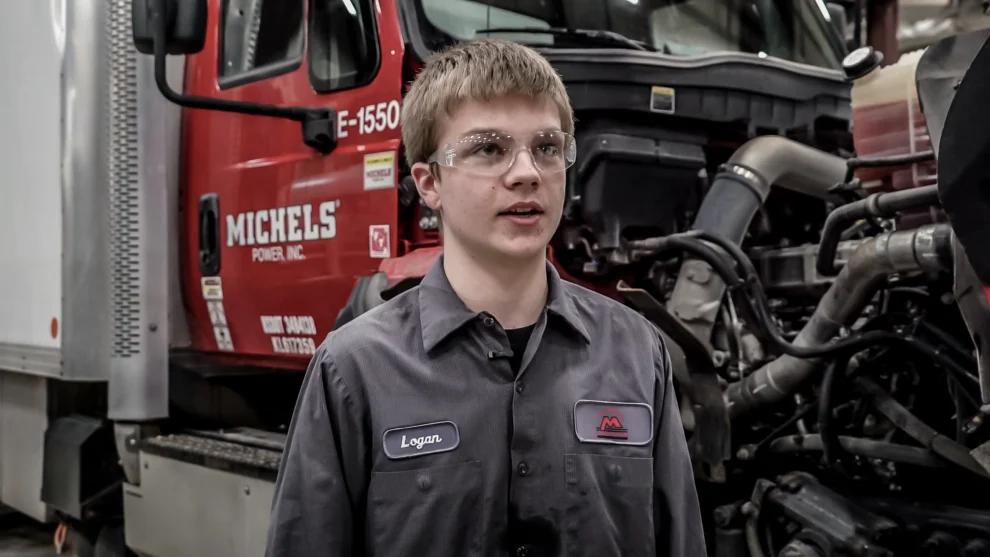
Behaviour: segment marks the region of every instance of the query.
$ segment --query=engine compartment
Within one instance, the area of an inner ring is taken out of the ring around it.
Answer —
[[[851,153],[850,88],[842,73],[778,60],[771,61],[748,55],[725,53],[696,58],[680,58],[648,52],[593,49],[544,49],[540,52],[556,67],[568,89],[577,122],[575,133],[581,158],[569,172],[561,236],[553,247],[568,271],[576,276],[609,277],[611,269],[632,264],[621,242],[688,230],[694,220],[704,197],[716,184],[726,161],[751,138],[770,135],[784,137],[831,152]],[[802,212],[817,204],[797,196],[788,203],[803,203]],[[787,191],[775,194],[768,207],[779,205],[777,197],[787,197]],[[821,205],[814,209],[824,218]]]
[[[861,181],[863,167],[878,175],[918,176],[916,169],[937,159],[938,137],[925,149],[854,156],[848,81],[786,66],[760,69],[729,57],[704,71],[685,62],[663,64],[656,56],[613,52],[594,59],[569,52],[546,52],[572,91],[581,159],[569,176],[565,218],[553,247],[556,261],[576,279],[619,296],[653,321],[671,348],[682,411],[708,525],[710,554],[726,557],[861,555],[990,556],[990,464],[988,419],[978,326],[988,305],[966,251],[984,253],[949,223],[986,221],[988,215],[959,214],[965,203],[943,207],[943,164],[937,182],[892,189]],[[941,136],[943,146],[964,140],[947,124]],[[952,201],[959,201],[961,174],[953,168]],[[981,171],[971,159],[970,181]],[[932,62],[938,46],[918,66]]]

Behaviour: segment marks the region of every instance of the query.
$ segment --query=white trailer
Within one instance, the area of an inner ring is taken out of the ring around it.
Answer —
[[[159,497],[187,493],[196,486],[175,490],[176,478],[164,475],[188,470],[148,470],[148,482],[169,493],[143,493],[141,482],[142,453],[135,449],[135,432],[169,416],[168,351],[187,343],[177,272],[177,177],[179,109],[161,96],[154,83],[152,59],[136,53],[131,32],[130,0],[8,0],[0,4],[0,69],[5,80],[0,99],[0,166],[3,178],[0,187],[0,321],[0,502],[41,522],[63,521],[83,529],[96,516],[104,527],[104,542],[122,535],[123,500],[128,498],[128,540],[135,548],[150,547],[148,554],[171,557],[158,551],[175,532],[163,517],[177,509],[159,505]],[[183,59],[169,58],[169,81],[181,88]],[[202,506],[209,513],[213,503],[205,495],[201,501],[176,501],[181,510]],[[224,552],[209,554],[249,555],[235,543]],[[179,544],[172,556],[193,554]],[[224,541],[228,531],[211,533]]]

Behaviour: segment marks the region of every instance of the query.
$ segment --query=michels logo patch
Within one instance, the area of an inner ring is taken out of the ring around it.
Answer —
[[[400,459],[455,450],[459,444],[459,432],[456,424],[450,421],[437,422],[390,429],[385,431],[383,435],[383,448],[387,457],[391,459]]]
[[[579,400],[574,406],[574,418],[575,434],[582,443],[602,443],[632,445],[645,445],[653,440],[653,411],[650,405],[644,403]]]

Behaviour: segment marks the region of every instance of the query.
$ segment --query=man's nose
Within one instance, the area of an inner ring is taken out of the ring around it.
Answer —
[[[505,179],[506,185],[512,187],[522,185],[538,185],[541,181],[541,175],[539,170],[536,166],[534,157],[528,149],[522,149],[517,151],[510,167],[506,174]]]

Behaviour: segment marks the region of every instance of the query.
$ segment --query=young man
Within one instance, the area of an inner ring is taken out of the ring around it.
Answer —
[[[697,496],[664,345],[648,321],[620,304],[560,279],[546,257],[546,247],[561,218],[566,168],[575,160],[572,111],[563,84],[548,62],[532,50],[514,43],[489,40],[458,45],[429,59],[404,101],[402,128],[406,152],[421,198],[441,214],[445,250],[422,283],[331,333],[318,349],[306,377],[288,435],[273,505],[267,551],[268,557],[357,555],[435,557],[554,555],[702,557],[706,554]]]

